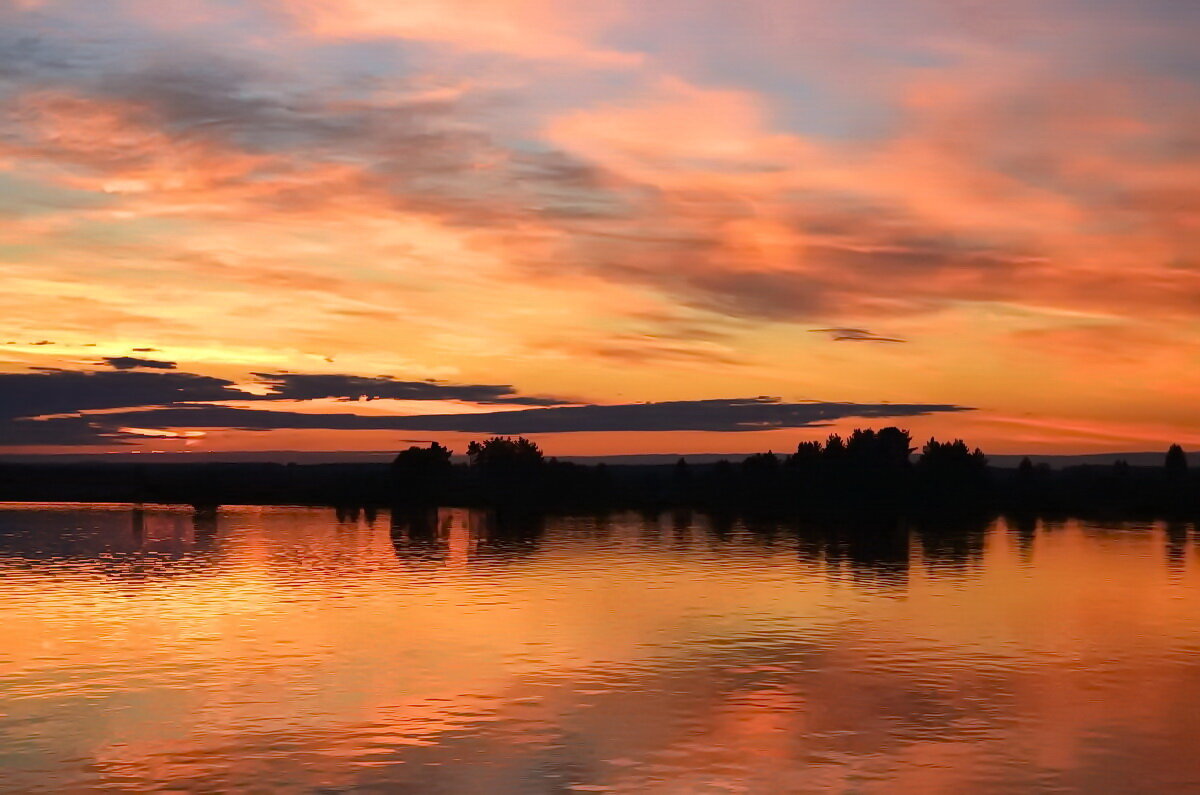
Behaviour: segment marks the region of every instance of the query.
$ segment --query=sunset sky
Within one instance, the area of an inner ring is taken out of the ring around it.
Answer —
[[[488,433],[525,433],[554,455],[775,450],[857,426],[901,425],[918,437],[960,437],[993,453],[1094,452],[1200,445],[1200,3],[1190,0],[274,0],[0,0],[0,453],[134,451],[389,450],[432,439],[457,449]]]

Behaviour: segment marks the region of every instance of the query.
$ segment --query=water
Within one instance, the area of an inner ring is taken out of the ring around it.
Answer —
[[[1066,524],[1010,527],[1002,523],[948,533],[896,532],[871,545],[837,529],[727,526],[689,515],[502,522],[462,510],[442,510],[435,518],[338,516],[331,511],[287,508],[232,509],[199,520],[186,511],[70,506],[5,506],[0,514],[0,786],[12,792],[159,791],[498,793],[619,792],[651,793],[1173,791],[1200,789],[1200,561],[1190,526]]]

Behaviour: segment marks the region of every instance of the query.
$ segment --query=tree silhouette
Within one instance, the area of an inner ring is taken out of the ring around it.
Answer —
[[[939,442],[932,437],[922,449],[920,466],[930,471],[939,470],[949,471],[953,470],[972,471],[982,470],[987,464],[986,458],[980,449],[970,450],[963,440],[957,439],[952,442]],[[1021,467],[1027,470],[1033,466],[1027,457],[1021,462]]]
[[[1184,478],[1188,471],[1188,464],[1186,456],[1181,446],[1176,443],[1170,446],[1166,455],[1164,464],[1166,473],[1169,478],[1173,480],[1180,480]]]
[[[750,478],[761,477],[772,477],[779,471],[780,459],[771,451],[764,453],[757,453],[749,456],[742,461],[742,473]]]
[[[788,458],[787,464],[795,466],[803,466],[820,460],[823,451],[820,441],[806,441],[798,444],[796,452]]]
[[[480,442],[470,442],[467,452],[476,482],[487,500],[495,504],[514,505],[522,502],[543,501],[550,486],[549,480],[544,473],[557,471],[558,467],[549,467],[544,455],[538,445],[525,437],[495,436]]]
[[[936,501],[942,504],[959,505],[978,504],[983,501],[988,485],[987,459],[978,447],[972,452],[963,440],[957,439],[952,442],[940,442],[932,437],[923,448],[917,468],[926,501]]]
[[[524,437],[515,437],[495,436],[480,442],[473,441],[468,445],[467,453],[472,466],[484,471],[509,472],[521,470],[533,470],[542,466],[545,462],[544,454],[536,443]]]
[[[845,457],[857,467],[864,467],[879,473],[887,471],[900,471],[908,468],[913,450],[909,433],[896,427],[887,427],[877,431],[866,429],[856,429],[847,440],[845,447]]]
[[[442,496],[452,473],[451,450],[435,442],[428,447],[413,446],[399,453],[392,462],[391,469],[394,486],[398,497],[411,501],[434,501]]]

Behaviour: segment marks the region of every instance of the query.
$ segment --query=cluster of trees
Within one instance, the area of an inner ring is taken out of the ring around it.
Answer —
[[[392,464],[394,492],[398,501],[410,503],[521,506],[533,509],[601,506],[615,497],[606,466],[590,467],[548,459],[537,444],[523,437],[515,438],[499,436],[469,444],[467,451],[468,465],[453,464],[451,450],[437,443],[424,447],[411,447],[397,455]]]
[[[682,458],[674,466],[587,466],[548,459],[534,442],[522,437],[495,437],[469,444],[466,464],[455,464],[450,450],[440,445],[410,448],[397,456],[392,468],[395,498],[403,503],[515,506],[544,510],[604,510],[613,508],[682,507],[718,512],[797,513],[829,511],[922,514],[983,512],[1172,515],[1200,513],[1196,477],[1188,471],[1186,456],[1178,445],[1172,446],[1162,467],[1131,467],[1121,461],[1112,466],[1075,467],[1059,471],[1024,460],[1015,470],[992,468],[983,452],[957,439],[945,442],[932,438],[917,450],[909,433],[894,426],[877,430],[859,429],[847,436],[831,435],[823,442],[802,442],[791,454],[757,453],[735,463],[692,464]]]
[[[669,495],[671,502],[714,507],[749,506],[764,509],[788,509],[810,507],[852,507],[895,510],[919,506],[925,497],[942,506],[978,505],[986,495],[989,477],[986,459],[980,450],[971,451],[963,441],[941,442],[933,438],[925,444],[917,461],[913,461],[914,445],[908,432],[892,426],[879,430],[859,429],[845,438],[835,434],[823,442],[801,442],[794,453],[784,456],[769,452],[749,456],[738,465],[722,461],[708,468],[691,466],[683,458],[676,464]]]

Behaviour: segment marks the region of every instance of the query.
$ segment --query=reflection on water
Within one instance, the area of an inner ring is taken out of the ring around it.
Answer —
[[[977,528],[750,526],[685,514],[547,520],[454,510],[374,515],[303,509],[235,509],[205,518],[167,509],[6,506],[0,516],[0,786],[9,791],[180,790],[324,791],[353,788],[430,793],[615,792],[995,791],[1156,791],[1200,788],[1200,582],[1194,527],[1179,524],[1148,526],[1015,522]]]

